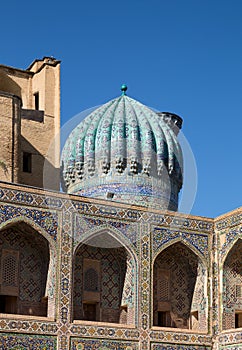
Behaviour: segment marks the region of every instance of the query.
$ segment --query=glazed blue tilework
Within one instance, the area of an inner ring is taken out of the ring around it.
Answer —
[[[112,341],[108,340],[88,339],[72,338],[71,341],[71,350],[109,350],[107,349],[114,350],[138,350],[138,343],[126,341]]]
[[[221,346],[220,345],[219,350],[241,350],[242,348],[242,343],[237,343],[239,344],[235,344],[230,346],[226,345],[227,346]]]
[[[25,217],[32,220],[41,227],[56,241],[57,235],[58,219],[57,214],[53,213],[54,212],[43,211],[35,209],[24,208],[22,207],[17,207],[10,205],[0,205],[0,224],[9,220],[11,220],[14,218],[21,217]]]
[[[15,350],[13,349],[20,350],[56,350],[57,348],[57,344],[56,337],[35,335],[22,334],[0,333],[0,349],[3,350]]]
[[[25,202],[27,204],[31,204],[33,201],[33,196],[31,194],[23,192],[18,192],[16,195],[16,200],[20,202]]]
[[[116,229],[122,233],[129,241],[130,243],[136,247],[137,247],[137,228],[135,224],[128,224],[124,222],[120,221],[114,221],[110,220],[100,219],[96,217],[87,217],[81,216],[83,217],[76,216],[75,223],[75,240],[78,241],[88,233],[87,231],[90,230],[97,229],[99,225],[101,229],[104,224],[108,229],[108,225],[109,226],[111,230],[112,228]],[[122,238],[121,235],[120,238]]]
[[[221,257],[223,257],[226,253],[229,247],[232,245],[236,238],[241,236],[242,234],[242,227],[241,227],[237,229],[233,229],[226,233],[226,240],[222,247],[221,251],[220,252]]]
[[[206,257],[208,257],[208,236],[203,234],[199,234],[187,232],[176,231],[170,230],[163,228],[154,228],[153,231],[153,246],[154,252],[156,251],[165,244],[172,241],[173,240],[180,237],[183,240],[187,242],[197,249],[200,253]]]
[[[130,341],[130,339],[135,340],[133,339],[138,340],[140,335],[140,333],[138,329],[125,329],[125,324],[123,328],[106,327],[104,326],[100,323],[100,325],[95,327],[95,330],[92,326],[78,325],[72,325],[70,329],[73,335],[78,336],[85,336],[89,338],[105,338],[105,337],[109,338],[114,339],[119,337],[118,334],[121,329],[125,339],[126,340]]]
[[[152,350],[209,350],[212,348],[209,346],[200,346],[188,345],[184,345],[166,344],[153,344],[152,346]]]
[[[220,230],[231,227],[232,226],[238,225],[242,223],[242,215],[240,212],[239,214],[235,214],[225,219],[217,221],[215,224],[215,228],[218,230]]]
[[[220,335],[219,338],[219,343],[222,344],[236,343],[242,345],[242,332],[238,332],[237,330],[237,332],[226,334]],[[223,350],[225,347],[226,349],[225,345],[222,345]],[[230,345],[234,347],[236,345]]]

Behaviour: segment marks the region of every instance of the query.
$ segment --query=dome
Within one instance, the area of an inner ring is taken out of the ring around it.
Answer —
[[[182,153],[177,139],[177,135],[182,122],[179,116],[169,113],[157,113],[125,94],[126,87],[123,87],[121,96],[110,101],[98,108],[84,119],[70,134],[64,146],[61,158],[62,177],[63,187],[67,192],[89,197],[110,199],[115,201],[154,208],[176,210],[178,202],[178,194],[182,184]]]

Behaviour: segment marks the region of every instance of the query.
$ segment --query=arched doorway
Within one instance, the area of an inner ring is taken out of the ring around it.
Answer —
[[[178,242],[163,250],[156,258],[154,263],[153,280],[153,322],[154,326],[178,328],[184,329],[203,330],[207,330],[206,303],[206,271],[200,258],[190,249],[184,243]]]
[[[46,288],[47,278],[50,256],[48,241],[30,226],[24,222],[20,222],[1,230],[0,235],[0,259],[1,263],[0,284],[0,312],[3,313],[42,316],[47,316],[47,305]]]
[[[134,315],[135,305],[135,265],[134,260],[129,251],[123,246],[116,239],[106,232],[99,235],[94,235],[92,239],[85,244],[81,244],[77,247],[74,258],[73,273],[73,320],[79,320],[131,324],[135,323]]]
[[[240,238],[234,245],[229,252],[225,260],[223,268],[223,292],[222,296],[223,306],[223,329],[242,328],[242,265],[241,261],[242,253],[242,241]]]

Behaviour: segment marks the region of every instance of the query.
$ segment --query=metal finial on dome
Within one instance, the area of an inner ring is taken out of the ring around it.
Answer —
[[[126,95],[126,93],[127,89],[128,89],[126,84],[122,84],[121,88],[122,94],[122,96]]]

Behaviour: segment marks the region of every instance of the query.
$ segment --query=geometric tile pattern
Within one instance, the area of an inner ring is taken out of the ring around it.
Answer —
[[[101,282],[100,291],[101,298],[100,305],[102,312],[112,309],[114,312],[120,308],[121,301],[124,282],[126,269],[126,256],[124,248],[115,248],[109,249],[90,246],[84,244],[79,247],[75,255],[74,274],[74,306],[76,316],[77,314],[77,310],[82,307],[83,279],[83,274],[82,270],[83,264],[83,259],[92,259],[100,261],[100,276],[98,276]]]
[[[109,350],[107,349],[116,350],[138,350],[138,344],[133,342],[121,341],[111,341],[103,340],[91,339],[93,340],[71,338],[71,350]]]
[[[236,286],[242,286],[242,265],[241,261],[242,253],[242,240],[238,240],[230,251],[224,263],[223,276],[223,307],[224,311],[223,318],[223,329],[230,329],[234,327],[235,317],[235,310],[242,310],[242,298],[241,294],[236,293]]]
[[[165,344],[153,344],[152,346],[152,350],[211,350],[211,347],[209,346],[201,346],[183,345]]]
[[[49,258],[48,249],[45,240],[42,236],[36,234],[36,233],[33,229],[32,232],[24,232],[24,235],[18,228],[18,224],[2,231],[0,237],[0,260],[2,249],[12,249],[20,253],[19,280],[20,285],[19,296],[20,301],[36,302],[40,302],[45,293],[45,287]]]
[[[45,336],[35,335],[26,335],[5,333],[1,333],[1,338],[0,349],[3,350],[15,350],[13,349],[20,350],[27,350],[25,349],[32,350],[56,350],[57,348],[57,341],[56,337]]]
[[[218,349],[240,350],[242,339],[242,334],[240,329],[221,332],[221,309],[217,302],[221,284],[219,273],[223,268],[218,257],[223,244],[224,257],[237,238],[241,236],[242,208],[216,220],[169,212],[159,212],[126,205],[87,198],[79,198],[75,196],[2,183],[0,187],[0,221],[1,227],[4,222],[17,224],[22,218],[48,240],[50,253],[58,245],[55,258],[56,263],[55,274],[51,277],[58,287],[53,291],[57,301],[55,318],[51,319],[45,318],[18,317],[10,314],[7,318],[0,317],[0,331],[4,342],[3,349],[10,349],[17,345],[19,349],[56,349],[58,344],[58,350],[69,350],[76,340],[78,348],[84,345],[83,340],[91,350],[92,341],[98,341],[99,348],[118,349],[125,345],[135,349],[149,350],[152,348],[168,350],[169,346],[173,349],[209,349],[213,339],[214,345]],[[99,227],[108,227],[115,237],[119,237],[121,241],[136,258],[139,265],[134,268],[140,272],[134,276],[134,283],[138,285],[139,294],[133,295],[139,306],[136,310],[138,323],[134,328],[129,325],[88,324],[84,321],[76,324],[71,321],[72,305],[72,258],[74,249],[75,221],[76,216],[87,219],[79,222],[85,222],[87,230],[82,231],[85,235]],[[181,241],[196,254],[202,261],[202,268],[206,267],[210,280],[204,281],[208,283],[208,290],[212,292],[212,287],[209,283],[213,280],[213,293],[209,295],[209,302],[213,301],[213,313],[208,313],[211,336],[183,330],[151,328],[150,320],[152,319],[153,305],[150,300],[153,287],[150,283],[153,274],[151,254],[153,249],[153,259],[165,248],[174,242]],[[220,245],[220,234],[226,237]],[[34,260],[29,257],[31,263],[26,268],[32,264]],[[50,266],[54,264],[51,258]]]
[[[207,258],[208,256],[208,236],[200,233],[199,234],[187,232],[177,231],[173,231],[161,228],[154,228],[153,235],[153,247],[154,251],[158,250],[160,247],[175,239],[180,238],[186,242],[190,244],[204,256]]]
[[[92,231],[90,230],[97,228],[97,226],[101,226],[108,227],[112,230],[112,228],[118,230],[119,234],[119,235],[123,235],[128,241],[128,245],[132,244],[136,249],[137,247],[137,225],[132,224],[132,225],[123,222],[111,220],[107,220],[98,218],[82,216],[81,217],[77,215],[75,219],[75,240],[78,242],[82,241],[85,236],[86,231]]]
[[[41,227],[55,240],[56,240],[57,232],[57,218],[56,214],[49,212],[41,211],[39,210],[20,207],[18,207],[10,205],[0,205],[0,223],[6,222],[6,221],[23,216],[27,218],[28,219],[34,220],[35,224],[36,224]]]
[[[170,272],[170,295],[168,299],[171,305],[171,313],[174,320],[176,319],[183,320],[183,326],[187,328],[191,310],[197,276],[198,264],[198,258],[193,252],[181,243],[175,243],[175,244],[167,248],[159,254],[155,261],[154,270],[154,312],[156,312],[158,307],[158,302],[163,300],[159,300],[158,287],[159,281],[157,281],[157,269],[165,270]]]

